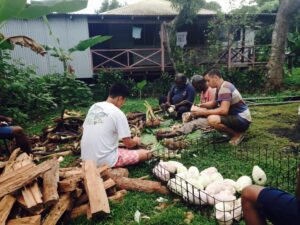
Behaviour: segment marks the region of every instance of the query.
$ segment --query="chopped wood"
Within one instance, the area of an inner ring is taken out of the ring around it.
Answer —
[[[29,164],[16,170],[4,175],[0,177],[0,198],[7,194],[11,193],[30,183],[36,178],[42,174],[49,170],[54,166],[55,162],[56,161],[50,160],[42,163],[36,166],[34,165]]]
[[[87,202],[88,202],[88,197],[86,193],[82,195],[77,199],[77,200],[75,205],[78,206],[83,204]],[[109,178],[108,180],[104,181],[104,186],[105,190],[106,190],[110,188],[111,188],[116,185],[116,184],[113,179]]]
[[[6,164],[6,165],[2,174],[2,176],[4,175],[11,170],[12,167],[15,162],[15,160],[17,156],[21,149],[19,148],[18,148],[14,150],[11,154],[9,159]]]
[[[0,202],[0,225],[5,225],[8,217],[13,206],[16,199],[10,195],[6,195],[5,198],[4,196]]]
[[[75,191],[77,187],[79,182],[82,180],[80,176],[78,177],[77,177],[66,179],[63,180],[58,182],[58,189],[60,193],[70,192]]]
[[[60,219],[63,214],[70,206],[72,202],[72,200],[69,193],[66,193],[60,197],[58,202],[54,205],[43,223],[43,225],[55,225],[59,219]]]
[[[128,177],[129,175],[128,169],[124,168],[116,168],[112,169],[109,169],[103,172],[102,175],[104,178],[108,177],[106,178],[122,177]]]
[[[42,213],[45,209],[46,208],[33,208],[31,209],[27,208],[24,198],[22,194],[20,194],[19,196],[18,194],[17,200],[18,204],[25,210],[29,212],[30,214],[34,215],[38,215]]]
[[[75,208],[73,208],[72,212],[71,210],[70,218],[73,219],[74,219],[82,215],[86,215],[87,213],[88,204],[84,204],[84,205],[79,206]]]
[[[63,152],[55,153],[39,157],[35,157],[41,160],[42,159],[52,158],[62,156],[72,155],[74,153],[71,151],[65,151]]]
[[[89,199],[89,203],[91,214],[92,216],[99,213],[103,212],[106,213],[110,213],[110,210],[107,196],[105,190],[104,186],[103,181],[98,172],[94,161],[90,160],[87,160],[83,162],[83,166],[84,182],[85,189]]]
[[[0,162],[0,169],[4,168],[7,164],[7,160],[6,162]]]
[[[68,168],[60,168],[59,172],[59,176],[62,178],[67,178],[65,179],[72,177],[79,176],[83,177],[82,168],[76,167],[70,167]],[[98,167],[97,170],[98,174],[102,174],[105,171],[110,168],[109,166],[105,165]]]
[[[150,193],[154,193],[152,192],[164,194],[169,194],[169,193],[168,189],[159,182],[147,180],[143,180],[136,178],[119,177],[115,177],[113,178],[112,178],[116,183],[117,188],[119,189],[123,189],[136,191],[140,191]]]
[[[151,177],[148,175],[144,175],[146,176],[139,177],[138,179],[142,180],[149,179]]]
[[[48,171],[44,173],[43,178],[43,193],[44,205],[47,207],[51,205],[53,205],[58,202],[59,197],[57,189],[58,188],[59,174],[59,163],[60,162],[56,161],[52,168]]]
[[[119,191],[118,191],[113,195],[107,198],[111,201],[114,202],[119,202],[123,201],[124,197],[127,193],[127,191],[125,190],[121,190]]]
[[[82,195],[83,191],[81,188],[77,188],[71,193],[72,195],[72,197],[77,198],[78,198]]]
[[[37,216],[26,217],[14,219],[9,220],[7,224],[8,225],[40,225],[41,223],[41,216],[39,215],[35,215]]]

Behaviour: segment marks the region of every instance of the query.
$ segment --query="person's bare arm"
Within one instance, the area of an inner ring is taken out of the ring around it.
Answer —
[[[126,147],[128,149],[130,149],[134,147],[139,145],[141,142],[139,137],[133,137],[135,138],[127,137],[122,139],[123,143]]]
[[[230,106],[230,102],[228,101],[222,101],[220,107],[213,109],[199,108],[193,111],[192,112],[193,116],[204,116],[206,117],[210,115],[220,115],[220,116],[224,115],[228,115],[229,110]]]
[[[214,100],[204,103],[201,103],[200,106],[202,108],[212,109],[216,108],[217,104],[218,103]]]

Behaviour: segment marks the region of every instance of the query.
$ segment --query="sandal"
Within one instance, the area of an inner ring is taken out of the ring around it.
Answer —
[[[244,140],[245,136],[244,134],[241,134],[238,138],[234,140],[230,140],[229,143],[230,144],[233,146],[237,146],[238,145]]]

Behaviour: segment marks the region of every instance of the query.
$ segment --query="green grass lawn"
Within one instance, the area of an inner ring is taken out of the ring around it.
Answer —
[[[67,224],[137,224],[134,220],[134,213],[138,210],[147,218],[141,219],[141,224],[186,224],[185,219],[185,213],[191,210],[195,217],[190,224],[215,224],[214,215],[205,215],[196,208],[188,206],[181,201],[177,201],[178,197],[172,194],[168,196],[164,196],[157,194],[148,194],[129,191],[122,203],[114,204],[110,203],[111,209],[111,213],[106,218],[96,219],[89,221],[85,217],[81,217],[75,220],[64,222]],[[261,153],[258,148],[264,149],[265,148],[271,149],[278,153],[282,152],[283,147],[290,145],[299,145],[286,137],[278,137],[269,130],[275,127],[286,129],[294,129],[299,117],[297,114],[298,110],[299,104],[287,104],[289,105],[251,107],[253,122],[247,134],[244,145],[249,149],[249,153],[256,159],[258,159],[258,153],[261,157]],[[241,152],[236,153],[226,143],[222,143],[215,146],[213,150],[209,147],[200,147],[196,145],[191,147],[192,151],[183,153],[181,161],[187,166],[194,165],[201,169],[211,166],[216,166],[225,178],[237,179],[240,175],[251,175],[253,163],[256,164],[263,163],[258,161],[253,162],[245,157],[237,157]],[[42,121],[37,121],[26,128],[26,131],[31,134],[39,134],[44,126],[51,123],[52,118],[59,115],[58,112],[47,115]],[[151,174],[151,170],[154,165],[153,163],[144,163],[139,165],[129,167],[130,177],[139,177]],[[136,111],[144,111],[143,100],[129,99],[122,108],[123,112]],[[167,199],[167,203],[168,207],[162,210],[154,208],[160,204],[155,200],[161,196]],[[276,172],[268,168],[264,168],[268,176],[271,180],[276,178]],[[62,166],[68,166],[76,157],[72,156],[67,158]],[[156,99],[147,99],[150,104],[157,105]],[[86,113],[89,108],[79,108],[82,112]],[[278,186],[284,188],[285,186],[277,182]],[[264,156],[267,161],[271,156]],[[285,153],[282,158],[286,159]]]

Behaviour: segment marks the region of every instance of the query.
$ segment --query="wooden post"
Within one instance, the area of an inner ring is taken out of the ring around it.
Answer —
[[[43,193],[44,205],[47,207],[51,205],[53,205],[58,202],[59,196],[57,190],[59,178],[59,163],[60,162],[56,161],[53,167],[43,175]]]
[[[160,32],[161,48],[161,71],[164,72],[165,70],[165,58],[164,43],[164,28],[163,21],[160,26]]]
[[[90,211],[92,215],[94,215],[102,212],[106,213],[110,213],[110,210],[107,196],[105,190],[104,186],[103,181],[98,172],[94,161],[90,160],[87,160],[83,162],[83,164],[84,184],[86,192],[88,196],[89,200]]]
[[[16,199],[10,195],[6,195],[0,202],[0,225],[5,225],[10,212]]]

